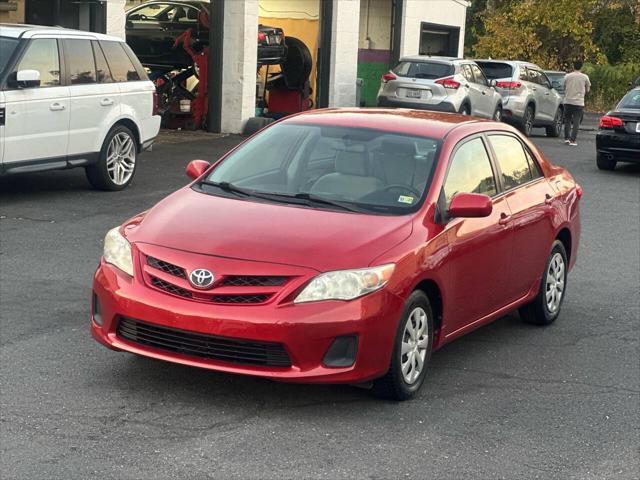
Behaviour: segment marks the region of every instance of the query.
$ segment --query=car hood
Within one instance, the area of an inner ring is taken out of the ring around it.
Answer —
[[[125,234],[129,241],[145,243],[201,254],[306,267],[322,271],[366,267],[376,258],[408,237],[412,230],[412,216],[384,216],[322,210],[283,204],[263,203],[209,195],[185,187],[160,202],[150,210],[125,224]]]

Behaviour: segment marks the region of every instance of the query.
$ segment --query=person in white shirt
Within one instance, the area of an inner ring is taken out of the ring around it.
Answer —
[[[574,61],[574,71],[568,74],[565,78],[564,117],[565,143],[573,146],[577,146],[577,136],[580,123],[582,119],[585,102],[585,95],[590,91],[591,84],[588,76],[580,71],[583,65],[581,60]]]

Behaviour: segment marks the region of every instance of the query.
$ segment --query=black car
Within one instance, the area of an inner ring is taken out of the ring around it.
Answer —
[[[640,87],[635,87],[626,94],[614,109],[600,119],[599,128],[596,138],[597,158],[597,165],[600,170],[613,170],[618,162],[627,162],[640,163]]]
[[[127,42],[143,64],[149,68],[162,70],[187,68],[193,63],[189,55],[180,47],[174,48],[175,39],[188,29],[192,30],[193,39],[201,46],[207,46],[209,42],[209,13],[210,1],[200,0],[159,1],[146,2],[127,11],[126,18],[126,32]],[[286,55],[283,29],[260,25],[257,38],[258,62],[264,65],[281,63]]]

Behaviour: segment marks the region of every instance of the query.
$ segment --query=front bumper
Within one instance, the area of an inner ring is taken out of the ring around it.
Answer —
[[[256,305],[214,305],[201,303],[157,291],[130,277],[102,260],[94,276],[93,291],[99,303],[101,324],[96,321],[92,307],[91,332],[96,340],[109,348],[185,365],[232,373],[259,376],[281,381],[308,383],[359,383],[384,375],[388,369],[396,331],[403,306],[403,301],[385,289],[349,302],[329,301],[295,305],[291,302]],[[154,348],[127,340],[117,334],[118,323],[122,317],[133,318],[145,323],[207,335],[260,342],[281,343],[291,359],[291,367],[279,367],[245,364],[216,360]],[[355,361],[350,367],[331,368],[323,365],[323,358],[337,336],[357,336],[358,345]]]
[[[617,161],[625,162],[640,163],[640,134],[626,133],[620,133],[613,130],[599,130],[596,136],[596,149],[599,154],[607,156],[612,156]]]

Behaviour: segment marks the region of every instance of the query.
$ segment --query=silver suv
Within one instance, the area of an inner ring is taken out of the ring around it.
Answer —
[[[383,75],[377,99],[378,106],[410,108],[448,112],[455,112],[498,120],[502,120],[502,96],[490,85],[488,80],[476,63],[472,61],[445,57],[417,56],[409,56],[402,58],[396,67]]]
[[[545,127],[547,136],[558,137],[562,131],[563,115],[562,95],[552,86],[551,81],[537,65],[526,62],[518,61],[476,60],[477,63],[502,97],[503,113],[503,121],[514,124],[529,136],[533,127]]]

